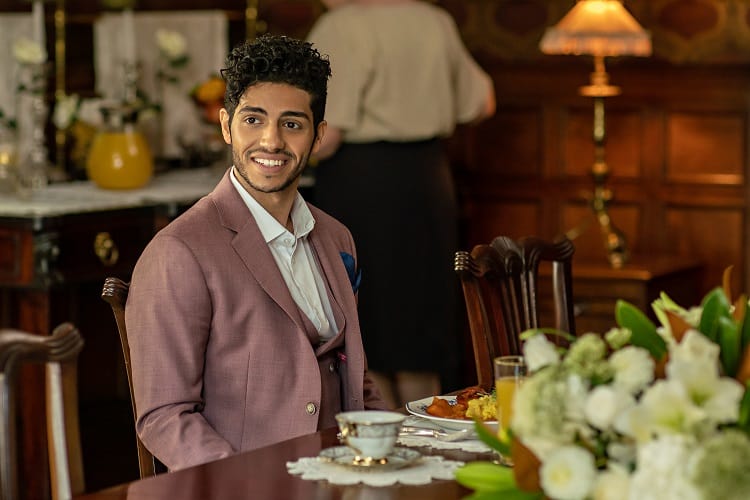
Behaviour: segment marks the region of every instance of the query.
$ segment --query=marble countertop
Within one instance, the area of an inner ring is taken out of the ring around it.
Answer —
[[[175,170],[156,175],[145,187],[132,190],[108,190],[99,188],[90,181],[77,181],[50,185],[26,198],[9,195],[0,195],[0,217],[45,217],[106,210],[111,210],[163,204],[193,202],[211,191],[220,179],[224,172],[214,168],[198,168],[194,169]]]

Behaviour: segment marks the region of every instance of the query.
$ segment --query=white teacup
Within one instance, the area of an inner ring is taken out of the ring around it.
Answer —
[[[357,456],[357,460],[380,460],[391,454],[393,450],[406,415],[396,412],[371,410],[373,411],[353,411],[338,413],[336,417],[341,435],[341,439],[346,445],[354,450]]]

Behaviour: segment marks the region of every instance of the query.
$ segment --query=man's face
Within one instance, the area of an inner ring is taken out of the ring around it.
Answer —
[[[220,111],[222,131],[225,142],[231,145],[234,164],[245,187],[256,198],[263,193],[296,192],[299,177],[306,165],[310,155],[316,152],[325,129],[325,121],[319,125],[317,137],[315,133],[309,93],[288,84],[274,83],[260,83],[249,87],[241,97],[231,122],[225,108]]]

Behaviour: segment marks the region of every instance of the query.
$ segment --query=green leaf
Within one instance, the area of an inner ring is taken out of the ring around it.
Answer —
[[[457,482],[462,485],[480,492],[487,491],[496,491],[513,489],[517,489],[516,487],[512,469],[487,461],[475,461],[466,464],[455,471],[455,477]]]
[[[746,301],[743,305],[745,311],[743,317],[743,322],[741,328],[741,335],[740,342],[741,340],[741,345],[740,354],[744,353],[748,345],[750,345],[750,319],[748,316],[750,313],[750,309]]]
[[[728,299],[721,288],[715,288],[704,297],[702,304],[702,312],[701,319],[697,329],[713,342],[718,344],[718,328],[719,318],[723,317],[731,319],[730,306]]]
[[[542,500],[544,497],[542,493],[531,493],[516,489],[511,490],[485,491],[478,491],[464,498],[464,500]]]
[[[672,300],[663,290],[657,299],[652,302],[652,308],[660,323],[664,326],[669,326],[669,320],[666,313],[668,311],[678,314],[685,314],[685,309]]]
[[[495,432],[485,424],[479,420],[475,420],[475,429],[479,438],[492,449],[504,455],[511,455],[510,444],[511,440],[509,432],[508,435],[508,439],[504,441],[500,440],[496,432]]]
[[[654,359],[660,360],[667,354],[667,347],[665,342],[657,332],[654,323],[641,311],[629,302],[622,300],[618,300],[615,309],[615,315],[616,321],[619,327],[631,330],[631,344],[648,350]]]
[[[740,403],[739,415],[738,420],[738,427],[746,432],[750,433],[750,380],[746,381],[745,393]]]
[[[725,375],[734,377],[739,367],[740,357],[740,336],[738,326],[733,319],[725,317],[718,317],[717,330],[718,343],[720,347],[720,359]]]

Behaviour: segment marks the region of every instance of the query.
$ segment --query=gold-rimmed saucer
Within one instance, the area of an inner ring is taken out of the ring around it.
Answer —
[[[381,459],[376,459],[359,457],[352,449],[346,446],[336,446],[322,450],[319,455],[320,459],[326,462],[346,467],[353,470],[364,471],[384,471],[398,469],[415,464],[421,457],[421,454],[414,450],[403,447],[395,447],[392,453]]]

